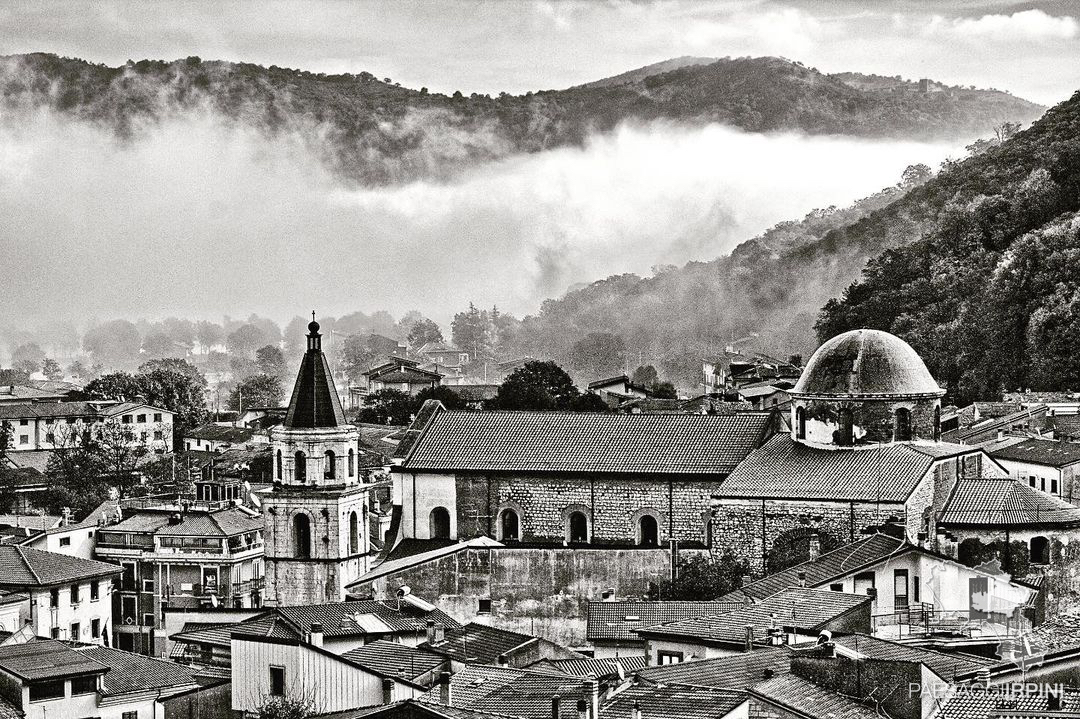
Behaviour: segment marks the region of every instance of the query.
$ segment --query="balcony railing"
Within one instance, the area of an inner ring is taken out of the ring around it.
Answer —
[[[254,591],[259,591],[262,589],[264,580],[261,576],[253,579],[232,583],[232,590],[234,595],[239,594],[245,594]]]

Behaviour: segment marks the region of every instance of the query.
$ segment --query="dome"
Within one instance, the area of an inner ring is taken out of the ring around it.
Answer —
[[[320,329],[320,324],[314,320],[308,324],[309,333],[313,335],[318,333]]]
[[[894,335],[879,330],[859,329],[840,334],[821,345],[810,359],[792,393],[793,395],[850,397],[855,396],[911,396],[940,397],[945,393],[932,377],[921,358],[910,345]]]

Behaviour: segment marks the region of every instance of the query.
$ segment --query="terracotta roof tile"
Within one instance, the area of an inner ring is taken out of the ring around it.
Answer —
[[[112,564],[20,546],[4,545],[0,547],[0,585],[9,587],[20,586],[34,586],[43,587],[70,583],[74,581],[114,575],[122,573],[122,568]]]
[[[499,656],[531,642],[537,641],[535,637],[476,623],[471,623],[461,627],[450,628],[446,630],[442,641],[422,643],[420,647],[452,658],[460,662],[484,664],[495,664]]]
[[[1080,508],[1010,478],[988,478],[984,479],[962,479],[958,481],[939,521],[941,525],[1033,526],[1080,526]]]
[[[641,641],[635,630],[658,624],[696,617],[720,614],[743,608],[743,602],[665,601],[589,601],[587,609],[587,637],[588,641],[607,640],[611,641],[626,640],[636,642]]]
[[[630,686],[601,704],[600,719],[630,719],[635,716],[635,705],[644,717],[662,717],[666,719],[722,719],[749,699],[746,692],[708,687],[686,686]]]
[[[53,640],[35,639],[25,643],[0,646],[0,668],[26,681],[105,673],[109,669],[106,665],[69,647],[63,643]]]
[[[1059,468],[1080,462],[1080,443],[1036,439],[1032,438],[1018,443],[996,449],[990,452],[991,456],[995,458],[1036,464]]]
[[[764,679],[766,668],[777,674],[789,672],[791,649],[787,647],[768,647],[755,647],[753,651],[739,654],[659,666],[650,666],[636,673],[639,681],[656,684],[682,684],[700,686],[710,686],[734,689],[747,689]]]
[[[128,652],[101,646],[78,647],[77,651],[110,668],[104,679],[104,695],[113,695],[150,690],[163,690],[167,693],[184,690],[198,684],[195,670],[185,665]]]
[[[752,694],[762,697],[778,705],[815,717],[827,717],[831,719],[880,719],[878,712],[869,706],[860,703],[853,698],[822,688],[811,682],[791,674],[779,674],[758,684],[751,690]]]
[[[397,677],[414,683],[422,675],[448,665],[448,659],[444,656],[415,647],[391,641],[378,640],[344,653],[342,657],[383,675]]]

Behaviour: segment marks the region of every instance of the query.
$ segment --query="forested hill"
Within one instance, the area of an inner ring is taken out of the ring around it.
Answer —
[[[302,131],[322,157],[344,175],[367,184],[442,176],[472,162],[584,142],[591,133],[608,131],[624,121],[722,122],[750,131],[781,131],[917,139],[984,137],[999,122],[1030,122],[1043,108],[1003,92],[954,87],[924,94],[903,83],[886,88],[857,86],[790,61],[771,57],[728,59],[658,73],[640,72],[609,83],[519,95],[444,95],[399,86],[389,78],[379,79],[369,73],[328,75],[281,68],[189,58],[170,62],[145,60],[114,68],[44,53],[0,58],[0,109],[8,112],[45,105],[66,114],[110,126],[122,134],[137,132],[141,123],[178,111],[210,107],[223,115],[270,132]]]
[[[1080,221],[1075,214],[1080,207],[1080,92],[1026,130],[963,161],[950,163],[929,181],[916,176],[844,210],[816,211],[800,222],[787,222],[740,246],[729,257],[664,270],[649,278],[626,275],[609,278],[544,303],[539,314],[525,319],[519,336],[522,352],[568,356],[569,344],[590,332],[610,332],[624,338],[629,355],[657,362],[663,375],[691,384],[700,370],[700,360],[721,349],[733,337],[761,335],[746,346],[778,354],[811,350],[817,345],[811,329],[818,320],[818,342],[854,327],[882,328],[902,336],[923,354],[935,375],[957,400],[995,396],[1001,386],[1080,390]],[[844,292],[867,266],[863,280]]]

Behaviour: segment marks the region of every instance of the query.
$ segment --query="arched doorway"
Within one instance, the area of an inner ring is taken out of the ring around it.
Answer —
[[[638,544],[642,546],[659,546],[659,535],[657,519],[653,515],[645,514],[640,519],[638,525]]]
[[[508,508],[503,510],[500,516],[500,540],[516,540],[520,539],[520,533],[519,516],[515,510]]]
[[[448,510],[443,507],[436,507],[431,512],[429,518],[429,536],[432,538],[450,538],[450,516]]]
[[[336,454],[331,450],[327,450],[324,455],[325,461],[324,477],[329,480],[332,480],[336,478]]]
[[[587,543],[589,540],[588,521],[584,513],[576,511],[569,514],[567,525],[567,538],[570,543]]]

